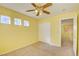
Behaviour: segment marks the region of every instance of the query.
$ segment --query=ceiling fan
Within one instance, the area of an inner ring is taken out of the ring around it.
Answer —
[[[51,4],[53,3],[46,3],[45,5],[41,6],[37,5],[34,3],[32,3],[32,5],[35,9],[25,11],[28,12],[35,11],[37,17],[38,16],[42,14],[42,12],[46,14],[50,14],[49,10],[48,12],[47,9],[48,7],[53,5]]]

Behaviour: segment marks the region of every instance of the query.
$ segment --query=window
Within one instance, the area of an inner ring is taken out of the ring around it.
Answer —
[[[0,23],[5,24],[11,24],[11,22],[10,17],[6,16],[1,16],[0,19]]]
[[[21,25],[21,19],[15,18],[14,20],[14,24],[17,25]]]
[[[27,27],[29,26],[29,21],[24,20],[24,26]]]

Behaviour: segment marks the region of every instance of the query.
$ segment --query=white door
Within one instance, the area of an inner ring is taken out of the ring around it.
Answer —
[[[51,44],[51,27],[50,23],[42,23],[40,24],[39,25],[39,40],[46,43]]]

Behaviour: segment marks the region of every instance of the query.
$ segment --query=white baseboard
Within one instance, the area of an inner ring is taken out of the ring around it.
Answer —
[[[62,47],[58,45],[50,42],[50,43],[44,41],[40,41],[46,43],[52,46],[58,47]]]
[[[9,50],[0,54],[1,55],[6,54],[19,49],[26,47],[33,44],[39,42],[37,41],[35,42],[33,42],[27,45],[24,45],[20,47]]]
[[[6,54],[11,52],[22,48],[33,44],[39,42],[38,40],[37,42],[29,43],[31,44],[20,46],[22,47],[15,48],[5,52],[1,53],[0,55]],[[56,44],[45,42],[43,43],[46,43],[52,46],[59,47],[61,47]],[[42,40],[41,42],[43,42]]]

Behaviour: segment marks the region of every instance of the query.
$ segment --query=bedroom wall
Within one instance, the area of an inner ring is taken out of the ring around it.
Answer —
[[[63,18],[72,18],[78,15],[77,14],[76,12],[67,12],[54,16],[50,17],[41,19],[39,19],[39,24],[44,23],[50,23],[52,28],[51,27],[52,32],[51,30],[52,34],[51,37],[52,35],[51,39],[52,37],[51,41],[52,39],[52,44],[56,46],[61,47],[61,43],[60,34],[59,35],[60,31],[59,28],[60,30],[60,20]],[[40,36],[39,39],[40,41]]]
[[[14,50],[22,47],[27,46],[36,42],[38,42],[38,36],[37,29],[38,31],[37,25],[38,27],[37,23],[38,23],[37,19],[36,19],[29,17],[17,12],[10,9],[6,8],[2,6],[0,6],[0,15],[10,16],[11,17],[11,21],[12,23],[10,25],[0,24],[0,54],[3,54]],[[13,19],[15,18],[19,18],[23,20],[21,21],[26,20],[28,20],[30,22],[30,26],[28,27],[18,26],[14,25]]]

